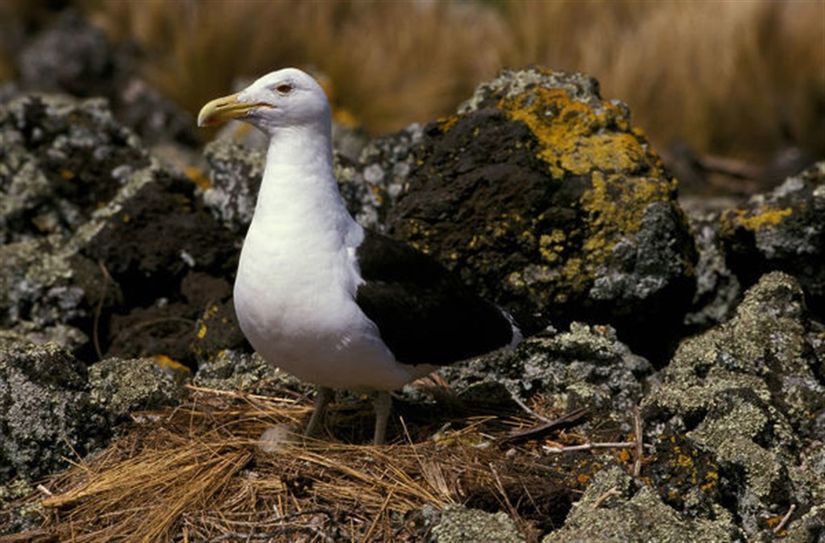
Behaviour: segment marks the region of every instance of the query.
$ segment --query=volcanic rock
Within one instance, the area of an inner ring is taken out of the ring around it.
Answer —
[[[532,69],[519,72],[504,71],[495,81],[481,85],[458,114],[426,126],[421,142],[412,152],[414,166],[389,220],[390,231],[455,270],[483,296],[507,308],[528,333],[536,332],[551,322],[562,324],[575,320],[613,325],[621,338],[642,354],[655,354],[658,362],[677,331],[694,293],[695,250],[686,219],[676,202],[676,185],[639,130],[631,127],[629,112],[621,102],[601,100],[596,81],[580,74],[569,75]]]

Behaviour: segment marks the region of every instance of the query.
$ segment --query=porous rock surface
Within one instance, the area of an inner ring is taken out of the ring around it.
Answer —
[[[687,519],[665,503],[650,487],[638,484],[619,467],[613,466],[603,470],[596,475],[580,500],[572,508],[563,527],[544,538],[544,543],[562,542],[567,543],[594,541],[616,543],[632,541],[636,542],[667,543],[731,542],[740,540],[741,534],[735,527],[731,514],[720,508],[717,517],[712,520],[700,519]]]
[[[460,506],[448,506],[441,513],[439,522],[432,528],[432,542],[437,543],[457,543],[475,541],[483,541],[491,543],[522,543],[526,541],[524,537],[517,529],[511,518],[505,512],[492,513]]]
[[[719,501],[733,513],[749,539],[765,536],[793,502],[804,513],[825,497],[825,471],[813,468],[820,461],[814,452],[825,436],[825,387],[822,370],[821,328],[807,319],[802,291],[796,279],[781,273],[770,273],[747,292],[733,319],[683,343],[663,373],[661,385],[650,392],[642,401],[643,414],[651,437],[667,433],[684,436],[693,446],[711,453],[719,465],[718,482],[706,488],[721,486]]]
[[[17,475],[33,480],[67,466],[65,458],[76,459],[104,444],[109,434],[108,422],[105,412],[94,405],[89,394],[87,369],[82,363],[54,344],[43,346],[18,345],[0,349],[0,482],[4,482]]]
[[[628,110],[621,102],[602,100],[595,80],[580,74],[564,74],[531,69],[518,72],[504,71],[496,80],[481,85],[459,113],[425,127],[421,143],[412,150],[415,165],[389,219],[390,231],[454,269],[484,296],[506,307],[528,332],[534,332],[553,322],[562,324],[574,320],[608,323],[617,328],[620,337],[642,353],[657,353],[656,344],[674,340],[673,334],[693,296],[695,251],[685,216],[676,203],[676,181],[670,177],[640,131],[632,127]]]
[[[526,402],[535,395],[543,396],[548,406],[561,412],[583,407],[622,413],[622,418],[642,397],[644,379],[654,371],[648,360],[632,353],[627,346],[618,341],[614,330],[608,326],[590,326],[579,323],[572,323],[568,332],[559,333],[554,330],[549,330],[526,339],[515,349],[495,352],[461,364],[443,368],[441,373],[464,401],[474,405],[480,402],[505,401],[510,394]]]

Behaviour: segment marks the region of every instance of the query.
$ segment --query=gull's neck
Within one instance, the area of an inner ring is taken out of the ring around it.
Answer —
[[[333,173],[331,135],[329,120],[317,124],[286,127],[277,131],[270,139],[265,168],[254,215],[252,225],[267,228],[277,225],[283,230],[311,228],[332,233],[337,232],[347,238],[354,229],[360,228],[348,212],[341,196]]]

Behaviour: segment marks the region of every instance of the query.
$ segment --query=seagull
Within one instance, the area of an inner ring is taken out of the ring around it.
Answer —
[[[522,335],[509,314],[478,296],[436,260],[404,243],[360,226],[346,209],[333,173],[330,106],[322,87],[309,75],[295,68],[286,68],[265,75],[240,92],[207,102],[198,114],[198,126],[209,126],[237,118],[259,128],[269,139],[266,163],[253,216],[244,241],[234,285],[234,304],[240,328],[255,350],[269,363],[318,388],[314,410],[304,434],[317,435],[335,389],[376,392],[374,444],[384,444],[392,400],[389,393],[444,366],[518,343]]]

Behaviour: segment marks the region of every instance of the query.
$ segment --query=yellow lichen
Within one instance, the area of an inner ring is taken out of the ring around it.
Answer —
[[[615,244],[623,237],[635,234],[640,228],[645,211],[650,204],[659,201],[669,201],[671,192],[675,187],[675,181],[667,182],[660,179],[642,177],[629,180],[618,174],[605,175],[600,172],[592,172],[592,189],[584,194],[582,198],[583,207],[587,213],[588,234],[584,243],[584,249],[589,263],[598,264],[604,261],[609,255]]]
[[[197,333],[197,337],[198,339],[202,339],[206,336],[207,332],[208,329],[206,325],[202,323],[199,328]]]
[[[160,354],[153,357],[154,364],[159,367],[177,375],[184,376],[190,374],[191,370],[186,366],[166,355]]]
[[[767,226],[776,226],[786,217],[792,214],[791,208],[776,209],[774,208],[763,208],[753,215],[743,210],[738,210],[734,219],[736,224],[748,230],[755,231],[763,228]]]
[[[595,170],[604,171],[631,171],[648,168],[651,176],[662,175],[662,166],[658,157],[647,149],[646,141],[638,134],[631,131],[624,112],[620,106],[604,101],[599,108],[574,100],[562,89],[538,88],[532,92],[500,100],[498,107],[506,111],[511,118],[525,123],[537,138],[541,146],[538,156],[546,163],[553,178],[561,179],[565,174],[584,175]]]
[[[206,190],[212,188],[212,183],[206,174],[199,168],[195,166],[186,166],[184,169],[185,176],[201,189]]]
[[[437,121],[438,125],[442,132],[446,132],[450,130],[462,117],[458,115],[451,115],[446,117],[440,118]]]
[[[539,241],[539,250],[543,260],[549,263],[554,263],[559,259],[564,248],[563,244],[566,238],[565,233],[559,229],[554,229],[548,234],[541,234]]]

